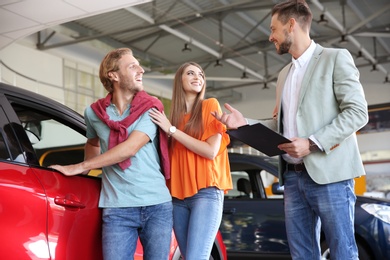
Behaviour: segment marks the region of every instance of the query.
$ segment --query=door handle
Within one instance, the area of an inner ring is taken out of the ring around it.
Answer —
[[[62,206],[66,207],[64,208],[77,209],[82,209],[86,207],[82,202],[80,202],[76,196],[72,194],[68,194],[64,197],[58,197],[54,199],[55,204]]]

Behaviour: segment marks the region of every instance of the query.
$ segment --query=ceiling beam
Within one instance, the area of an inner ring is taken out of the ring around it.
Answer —
[[[163,30],[168,32],[177,37],[187,42],[189,42],[193,45],[208,53],[217,58],[221,58],[222,54],[219,52],[213,49],[191,37],[185,34],[166,25],[160,25],[157,27],[159,27]],[[261,80],[264,80],[264,76],[250,69],[246,69],[246,66],[243,65],[231,59],[225,59],[226,62],[242,70],[244,70],[253,76]],[[150,23],[154,23],[153,19],[147,14],[142,11],[134,7],[129,7],[124,9],[126,9],[126,10]]]
[[[371,21],[382,15],[383,13],[387,12],[390,8],[390,4],[387,5],[383,7],[377,12],[373,14],[368,17],[347,30],[347,34],[352,34],[359,29],[364,26]]]
[[[315,6],[326,14],[326,17],[334,23],[341,33],[344,33],[348,30],[342,26],[337,20],[330,12],[326,11],[325,7],[317,0],[311,0],[311,3],[315,5]],[[347,39],[359,49],[360,49],[366,58],[372,62],[372,64],[376,64],[379,62],[364,48],[363,48],[359,41],[354,37],[351,35],[347,35]],[[386,75],[390,73],[380,64],[376,67],[380,70]]]

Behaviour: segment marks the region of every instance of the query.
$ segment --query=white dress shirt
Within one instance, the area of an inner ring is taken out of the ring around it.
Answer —
[[[299,97],[302,81],[308,66],[310,60],[314,52],[316,46],[313,39],[308,49],[297,59],[292,58],[292,65],[289,72],[287,77],[285,83],[282,96],[282,106],[283,116],[282,120],[283,126],[283,135],[287,138],[298,137],[298,134],[296,122],[296,117]],[[296,164],[302,162],[302,158],[294,158],[284,153],[283,158],[289,163]]]

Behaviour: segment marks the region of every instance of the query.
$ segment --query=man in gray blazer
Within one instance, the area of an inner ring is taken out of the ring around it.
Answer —
[[[293,142],[277,146],[287,153],[280,157],[279,178],[284,187],[286,227],[290,250],[293,259],[320,259],[320,235],[321,225],[330,249],[331,259],[358,259],[358,253],[354,235],[354,207],[356,199],[354,192],[354,178],[365,174],[358,148],[355,132],[365,125],[368,120],[367,105],[362,86],[359,81],[359,73],[349,52],[344,49],[323,48],[312,40],[309,35],[312,18],[312,12],[304,0],[294,0],[276,4],[272,10],[270,41],[275,44],[276,51],[280,54],[290,53],[293,61],[281,70],[277,81],[276,94],[276,103],[273,120],[262,123],[288,137]],[[239,111],[228,105],[224,106],[231,112],[213,115],[230,128],[235,128],[249,123]]]

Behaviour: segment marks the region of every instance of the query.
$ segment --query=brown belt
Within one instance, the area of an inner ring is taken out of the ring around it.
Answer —
[[[287,164],[287,168],[289,171],[293,171],[298,172],[306,171],[306,169],[304,163],[300,163],[298,164]]]

